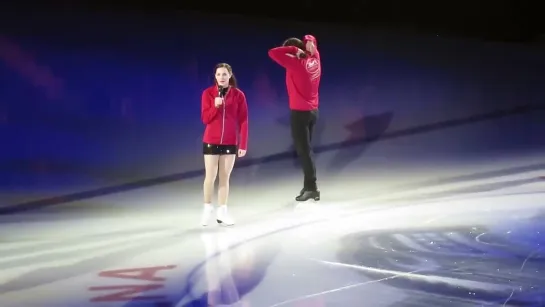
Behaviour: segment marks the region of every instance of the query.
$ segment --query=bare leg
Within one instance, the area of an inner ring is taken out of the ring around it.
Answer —
[[[219,179],[218,198],[218,202],[219,206],[217,214],[217,221],[226,225],[232,225],[235,223],[227,212],[227,204],[229,193],[229,184],[231,172],[233,168],[235,161],[236,155],[222,155],[219,159]]]
[[[213,209],[212,202],[212,198],[214,190],[214,184],[218,173],[219,155],[204,155],[205,171],[205,179],[203,185],[204,206],[202,215],[201,220],[201,225],[204,226],[208,225],[208,222],[211,216]]]
[[[219,159],[220,155],[204,155],[205,171],[205,178],[203,186],[204,202],[206,204],[212,204],[212,198],[214,190],[214,185],[218,172]]]
[[[230,177],[235,161],[235,155],[222,155],[219,159],[219,176],[218,199],[218,205],[227,205],[228,198],[229,194],[229,183]]]

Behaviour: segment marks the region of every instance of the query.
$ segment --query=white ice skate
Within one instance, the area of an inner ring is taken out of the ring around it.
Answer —
[[[228,210],[226,205],[221,205],[217,210],[216,214],[216,219],[218,224],[226,226],[231,226],[235,224],[235,223],[231,216],[229,215]]]
[[[205,204],[203,210],[201,218],[201,225],[203,226],[207,226],[212,216],[212,214],[214,210],[213,206],[210,204]]]

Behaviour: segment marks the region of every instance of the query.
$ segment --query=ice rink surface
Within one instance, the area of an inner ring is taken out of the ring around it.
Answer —
[[[215,225],[199,226],[202,177],[64,203],[33,211],[0,215],[0,307],[96,307],[269,306],[317,307],[326,306],[545,306],[545,160],[543,135],[521,141],[524,131],[504,132],[503,141],[492,142],[486,139],[501,127],[519,127],[521,120],[514,117],[417,135],[390,139],[317,154],[317,164],[322,200],[318,203],[295,204],[293,198],[300,188],[301,176],[290,160],[251,166],[234,170],[231,184],[230,211],[238,224],[228,228]],[[543,131],[543,123],[532,128]]]

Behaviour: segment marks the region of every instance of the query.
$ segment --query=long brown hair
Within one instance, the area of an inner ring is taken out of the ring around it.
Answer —
[[[234,88],[238,87],[237,86],[237,82],[231,66],[229,64],[225,63],[220,63],[216,65],[214,69],[214,81],[217,85],[217,81],[215,77],[216,72],[218,68],[223,68],[227,69],[227,70],[231,76],[231,77],[229,80],[229,85]]]

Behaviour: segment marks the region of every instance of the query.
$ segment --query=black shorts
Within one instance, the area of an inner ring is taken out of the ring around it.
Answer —
[[[235,145],[219,145],[213,144],[203,143],[203,154],[206,155],[222,155],[237,154],[237,146]]]

